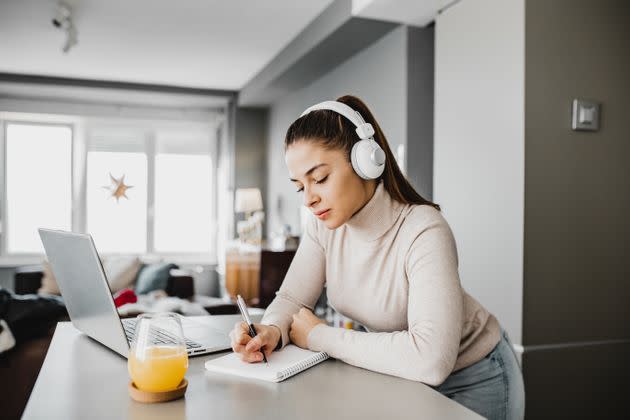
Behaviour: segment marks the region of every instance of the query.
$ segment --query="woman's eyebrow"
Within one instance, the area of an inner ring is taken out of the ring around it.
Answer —
[[[324,166],[328,166],[329,165],[325,163],[321,163],[314,166],[307,171],[305,172],[304,176],[308,176],[309,175],[314,171],[320,167]],[[290,177],[290,181],[294,182],[298,182],[298,180],[291,178]]]

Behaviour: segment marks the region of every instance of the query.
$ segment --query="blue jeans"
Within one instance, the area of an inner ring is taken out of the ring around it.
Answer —
[[[509,338],[506,332],[502,330],[500,342],[496,346],[487,356],[472,365],[454,372],[440,385],[434,388],[439,392],[479,414],[489,419],[524,419],[525,399],[523,377]]]

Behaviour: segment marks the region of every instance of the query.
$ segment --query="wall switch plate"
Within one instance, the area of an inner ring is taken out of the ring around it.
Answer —
[[[592,101],[581,99],[574,99],[572,107],[572,130],[591,131],[597,131],[599,128],[599,124],[600,104]]]

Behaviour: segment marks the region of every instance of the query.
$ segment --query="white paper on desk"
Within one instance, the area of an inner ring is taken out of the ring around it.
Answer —
[[[325,360],[329,357],[327,353],[323,352],[315,352],[303,349],[294,345],[288,345],[281,350],[273,353],[268,359],[268,363],[261,362],[255,363],[249,363],[242,361],[236,353],[232,353],[206,362],[204,367],[209,371],[228,374],[274,382],[279,382],[307,369]]]

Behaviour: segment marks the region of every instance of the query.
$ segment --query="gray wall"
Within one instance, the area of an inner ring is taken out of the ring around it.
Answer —
[[[462,0],[441,13],[436,20],[435,39],[435,101],[434,200],[442,206],[444,216],[452,227],[458,248],[461,281],[466,290],[496,316],[516,344],[521,344],[522,326],[524,168],[524,0]]]
[[[526,14],[525,239],[523,324],[525,351],[523,363],[526,385],[528,418],[622,418],[627,411],[627,379],[630,375],[630,262],[627,251],[630,247],[630,138],[627,127],[630,112],[630,3],[622,0],[604,0],[596,2],[585,0],[527,0]],[[597,132],[575,132],[570,129],[570,110],[572,98],[588,98],[602,103],[601,130]]]
[[[287,127],[309,106],[320,101],[334,99],[345,94],[357,95],[368,104],[382,128],[394,153],[401,144],[407,146],[408,138],[408,117],[410,113],[410,102],[415,108],[419,101],[408,101],[408,79],[412,77],[423,78],[413,90],[412,94],[422,95],[425,84],[426,74],[431,72],[433,60],[422,63],[416,61],[413,66],[408,66],[408,54],[426,55],[428,50],[427,44],[417,40],[424,35],[432,36],[432,29],[411,34],[408,27],[400,26],[367,48],[356,54],[311,84],[284,97],[274,103],[270,110],[267,154],[268,158],[268,201],[270,210],[268,214],[269,233],[276,231],[284,224],[289,224],[295,234],[301,232],[300,211],[303,206],[290,181],[284,159],[283,142]],[[430,167],[424,164],[426,157],[416,159],[407,153],[407,160],[413,162],[412,179],[418,185],[426,185],[431,176]],[[423,133],[433,127],[429,120],[426,127],[417,127],[417,135],[414,139],[414,152],[428,150],[421,142],[431,142],[431,137]],[[417,115],[427,107],[424,105],[418,109],[411,109],[415,118],[426,122],[426,113],[422,118]],[[424,101],[432,102],[432,92],[423,97]],[[409,68],[419,72],[419,75],[409,74]]]
[[[267,130],[268,110],[260,108],[249,108],[237,107],[235,118],[235,188],[257,188],[261,189],[264,203],[266,195],[266,172],[267,168],[266,151],[267,147],[266,142]]]
[[[426,28],[409,27],[407,37],[407,137],[406,160],[407,177],[419,193],[425,198],[431,200],[433,196],[433,175],[434,101],[434,25]]]
[[[624,338],[630,339],[630,323],[618,321],[630,319],[630,178],[630,138],[628,127],[630,110],[630,3],[622,0],[606,0],[595,2],[584,0],[527,0],[526,69],[526,170],[524,340],[526,344],[557,343]],[[602,103],[601,130],[597,132],[577,132],[570,129],[571,100],[576,97],[588,98]]]

